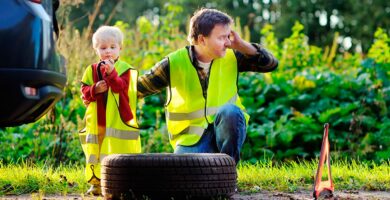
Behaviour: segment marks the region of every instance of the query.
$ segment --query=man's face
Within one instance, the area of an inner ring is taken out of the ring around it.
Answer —
[[[208,55],[212,57],[213,59],[218,58],[224,57],[226,53],[226,50],[231,44],[229,37],[231,33],[231,29],[229,25],[226,25],[219,24],[215,25],[211,32],[209,36],[205,37],[204,43],[205,45],[205,51],[206,49]]]

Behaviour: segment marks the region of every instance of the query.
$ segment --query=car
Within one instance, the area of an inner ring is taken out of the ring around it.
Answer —
[[[66,74],[65,65],[61,55],[58,54],[55,47],[55,29],[58,33],[56,22],[55,11],[58,7],[58,3],[51,0],[0,0],[0,7],[0,91],[1,95],[0,100],[0,127],[16,126],[36,121],[49,111],[63,95],[63,90],[66,83]]]

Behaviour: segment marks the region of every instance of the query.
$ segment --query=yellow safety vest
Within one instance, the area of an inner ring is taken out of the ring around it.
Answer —
[[[174,149],[178,144],[186,146],[192,145],[198,142],[209,123],[213,123],[218,109],[228,103],[236,104],[244,113],[247,123],[249,119],[249,115],[245,112],[245,109],[241,102],[237,92],[237,81],[238,75],[237,60],[233,51],[229,49],[223,58],[214,59],[210,67],[209,80],[206,99],[204,98],[202,89],[197,72],[194,66],[192,65],[188,51],[185,47],[168,55],[170,70],[170,86],[167,97],[170,100],[166,106],[166,120],[170,138],[170,142]]]
[[[85,133],[80,133],[80,139],[84,153],[86,157],[86,178],[89,183],[93,177],[100,179],[100,163],[106,155],[116,154],[137,153],[141,153],[141,146],[137,121],[136,117],[137,89],[137,80],[138,72],[125,62],[118,60],[114,66],[119,76],[128,70],[131,70],[131,76],[129,82],[128,94],[131,111],[134,117],[127,125],[121,119],[119,110],[119,95],[115,93],[109,88],[107,93],[106,116],[106,126],[105,135],[101,146],[99,146],[98,141],[97,107],[96,102],[90,102],[85,113],[86,125]],[[82,82],[89,85],[94,85],[92,66],[88,66],[82,78]]]

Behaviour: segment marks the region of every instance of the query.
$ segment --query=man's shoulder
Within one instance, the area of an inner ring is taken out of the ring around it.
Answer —
[[[191,54],[191,48],[190,46],[186,46],[181,48],[180,48],[168,54],[166,57],[170,57],[179,53],[187,52],[187,53]]]

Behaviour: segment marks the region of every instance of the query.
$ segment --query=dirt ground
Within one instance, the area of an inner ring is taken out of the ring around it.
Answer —
[[[256,193],[249,194],[241,193],[237,193],[232,196],[231,200],[310,200],[314,199],[311,191],[303,191],[292,193],[276,192],[272,192],[265,191]],[[375,192],[371,191],[359,191],[351,192],[335,191],[335,192],[332,198],[320,197],[320,199],[335,200],[390,200],[390,192],[385,192],[379,191]],[[49,195],[41,197],[37,194],[24,194],[26,195],[12,196],[4,196],[0,197],[1,200],[22,200],[26,199],[43,200],[57,200],[61,199],[78,200],[96,200],[105,199],[102,197],[83,196],[74,194],[62,195]]]

